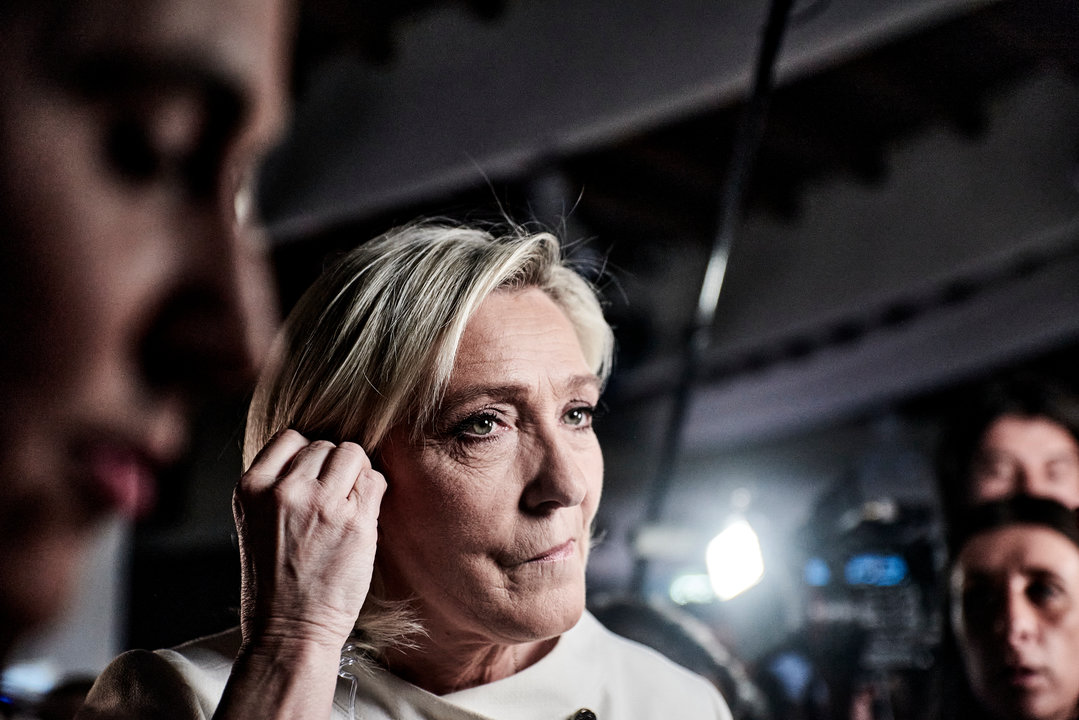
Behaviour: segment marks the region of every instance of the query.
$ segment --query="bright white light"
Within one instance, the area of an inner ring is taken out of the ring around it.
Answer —
[[[672,581],[669,591],[669,595],[672,601],[679,605],[696,604],[707,604],[715,601],[716,595],[713,589],[708,575],[699,573],[679,575]]]
[[[760,582],[764,572],[764,566],[758,537],[746,520],[736,520],[714,538],[709,544],[706,551],[706,562],[712,586],[719,599],[724,601],[729,600]]]
[[[56,684],[59,676],[58,670],[50,660],[38,660],[13,665],[5,669],[0,676],[0,690],[4,693],[11,693],[25,695],[34,695],[46,693]]]

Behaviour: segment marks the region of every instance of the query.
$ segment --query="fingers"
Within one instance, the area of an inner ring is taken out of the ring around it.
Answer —
[[[376,502],[380,500],[385,487],[385,482],[381,474],[373,469],[369,457],[359,445],[351,442],[344,442],[329,452],[322,466],[319,479],[332,497],[348,498],[354,491],[360,501],[373,495],[371,490],[377,490],[373,494]]]
[[[323,468],[328,456],[336,450],[336,446],[331,442],[323,440],[316,440],[299,449],[295,454],[287,468],[279,477],[279,482],[285,482],[296,481],[305,483],[322,480]]]
[[[272,484],[285,474],[286,468],[290,467],[297,454],[311,444],[301,433],[288,429],[274,435],[270,440],[259,452],[243,476],[241,482],[252,490],[256,490]]]
[[[366,453],[357,443],[344,442],[339,445],[320,440],[310,442],[301,434],[293,430],[285,430],[275,435],[258,454],[240,482],[249,493],[264,490],[275,484],[302,484],[317,481],[332,498],[346,499],[355,491],[359,500],[371,494],[366,490],[372,486],[376,487],[375,502],[379,500],[385,488],[385,481],[381,474],[374,470]]]

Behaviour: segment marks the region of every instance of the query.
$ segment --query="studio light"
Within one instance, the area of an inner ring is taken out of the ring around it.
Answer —
[[[738,519],[731,523],[708,544],[706,552],[706,563],[710,580],[717,597],[724,601],[731,599],[759,583],[764,573],[763,559],[757,534],[744,519]]]

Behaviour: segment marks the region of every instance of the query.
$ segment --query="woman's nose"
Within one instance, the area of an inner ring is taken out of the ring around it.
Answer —
[[[558,437],[558,430],[543,433],[537,440],[538,449],[531,478],[524,490],[522,501],[526,509],[532,512],[544,512],[560,508],[580,505],[586,497],[588,489],[587,479],[577,459],[575,450],[567,439]]]
[[[276,319],[276,304],[264,251],[249,231],[238,228],[229,216],[205,206],[199,214],[192,213],[186,225],[176,272],[170,287],[163,289],[141,343],[142,364],[147,378],[153,385],[197,393],[242,387],[253,379],[259,363],[271,341]]]

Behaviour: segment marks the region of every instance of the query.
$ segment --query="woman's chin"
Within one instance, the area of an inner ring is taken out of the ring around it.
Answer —
[[[550,639],[558,636],[572,628],[580,619],[586,606],[583,583],[579,588],[564,588],[543,593],[538,593],[509,608],[502,614],[499,634],[513,642],[532,642]]]

